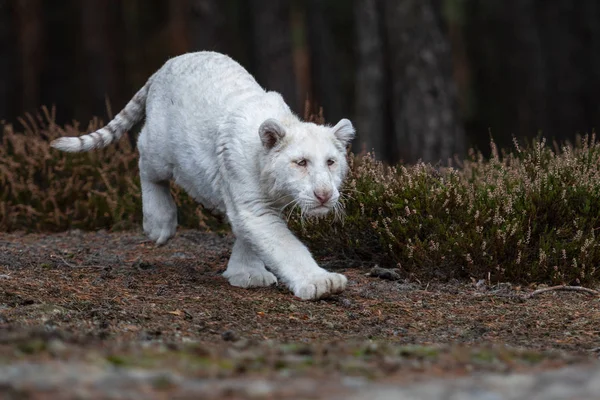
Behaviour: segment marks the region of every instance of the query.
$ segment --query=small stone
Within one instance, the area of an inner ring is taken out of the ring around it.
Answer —
[[[374,277],[380,277],[378,278],[395,281],[402,279],[400,275],[396,270],[383,268],[378,266],[374,266],[368,274],[369,276]]]
[[[339,301],[339,302],[343,307],[348,308],[352,307],[353,304],[351,300],[347,298],[341,298]]]
[[[83,231],[79,229],[73,229],[69,231],[68,230],[68,235],[74,237],[82,237],[83,235]]]
[[[486,289],[486,281],[484,279],[479,279],[475,285],[476,288],[481,291]]]
[[[250,345],[251,344],[249,340],[244,338],[242,338],[234,342],[233,347],[239,350],[242,350],[248,348]]]
[[[174,252],[170,257],[170,258],[181,259],[188,259],[189,257],[188,255],[182,252]]]
[[[271,383],[263,380],[258,380],[250,383],[246,388],[246,395],[250,398],[263,398],[272,397],[274,389]]]
[[[600,369],[599,371],[592,375],[587,384],[587,389],[589,393],[600,393]]]
[[[342,382],[343,386],[353,389],[357,389],[360,388],[365,387],[368,382],[365,377],[360,377],[348,376],[343,378],[342,377]]]
[[[53,355],[56,356],[64,353],[67,349],[67,347],[64,342],[58,339],[52,339],[48,342],[47,346],[47,350]]]
[[[236,333],[232,330],[227,330],[223,332],[222,331],[221,336],[224,341],[229,341],[233,342],[238,340],[238,337]]]

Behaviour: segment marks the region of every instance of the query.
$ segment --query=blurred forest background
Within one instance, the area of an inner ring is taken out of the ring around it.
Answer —
[[[375,150],[378,157],[390,162],[422,160],[443,163],[454,154],[463,155],[470,145],[486,151],[491,134],[500,147],[510,146],[512,137],[535,137],[540,130],[548,138],[562,140],[593,130],[600,118],[600,2],[596,0],[169,0],[0,0],[0,119],[13,124],[26,112],[37,113],[41,105],[56,105],[59,123],[86,122],[94,115],[107,120],[106,98],[116,113],[155,70],[169,58],[188,51],[211,50],[226,53],[244,65],[264,87],[281,92],[294,110],[302,116],[305,99],[323,107],[326,121],[334,123],[341,117],[351,117],[359,132],[354,151]]]

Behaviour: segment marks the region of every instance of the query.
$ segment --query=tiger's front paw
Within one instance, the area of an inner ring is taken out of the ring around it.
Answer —
[[[277,283],[277,278],[270,272],[263,268],[259,269],[248,269],[234,270],[233,272],[229,269],[222,274],[229,282],[233,286],[245,288],[264,287],[270,286]]]
[[[344,275],[336,273],[332,273],[324,271],[311,274],[298,281],[297,283],[293,284],[291,288],[294,293],[294,295],[304,300],[315,300],[323,298],[333,294],[340,293],[346,289],[347,279]]]

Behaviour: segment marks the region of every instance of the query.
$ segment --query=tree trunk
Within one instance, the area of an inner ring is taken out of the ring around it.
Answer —
[[[542,45],[535,14],[534,0],[507,1],[503,0],[467,0],[466,5],[466,29],[464,37],[467,41],[467,51],[472,73],[471,88],[473,95],[470,126],[473,133],[474,144],[483,149],[489,149],[489,130],[498,145],[502,147],[510,146],[511,135],[522,136],[533,136],[547,121],[545,77],[547,73],[542,50]]]
[[[220,3],[218,0],[189,0],[190,6],[190,11],[188,15],[188,19],[189,29],[188,28],[189,40],[191,49],[197,51],[206,50],[217,51],[225,47],[223,41],[222,31],[225,22]]]
[[[41,105],[56,105],[60,118],[59,123],[70,121],[76,116],[74,112],[77,108],[76,97],[76,81],[72,79],[74,71],[81,67],[78,62],[78,52],[80,35],[77,29],[77,25],[67,21],[77,21],[79,16],[76,9],[70,1],[63,1],[55,3],[41,2],[41,6],[43,18],[44,67],[41,76],[41,102],[34,105],[36,109]],[[31,12],[28,8],[25,12]],[[39,63],[39,59],[33,62]]]
[[[189,43],[188,24],[190,17],[192,14],[192,2],[179,0],[168,2],[168,17],[169,42],[167,45],[169,48],[169,53],[175,55],[181,55],[188,51],[190,46]]]
[[[378,0],[358,0],[354,3],[357,53],[357,59],[355,93],[355,126],[357,130],[357,138],[354,145],[356,152],[373,151],[378,158],[387,161],[392,161],[393,155],[391,148],[388,144],[392,137],[388,117],[386,81],[386,70],[384,58],[383,29],[383,23]]]
[[[43,23],[42,20],[42,2],[39,0],[19,0],[14,2],[16,15],[17,35],[17,40],[19,52],[19,58],[18,68],[20,72],[20,77],[19,82],[21,103],[17,111],[17,115],[21,115],[25,112],[35,112],[40,105],[40,78],[41,72],[44,66],[43,62],[42,53],[43,44],[41,40]]]
[[[85,111],[78,113],[84,122],[93,115],[102,116],[107,120],[106,99],[110,100],[111,106],[117,107],[125,101],[119,82],[122,78],[119,66],[118,59],[120,34],[114,21],[118,20],[119,10],[117,3],[100,0],[83,0],[80,5],[82,48],[83,69],[79,74],[78,96]],[[111,113],[115,114],[119,111],[113,108]]]
[[[448,39],[442,31],[430,0],[405,0],[401,2],[394,0],[384,0],[384,10],[386,31],[388,36],[388,49],[390,70],[392,82],[392,110],[395,154],[399,155],[403,161],[412,162],[418,159],[429,162],[441,162],[445,164],[449,158],[464,151],[464,134],[457,113],[456,91],[452,78],[451,52]]]
[[[326,18],[325,11],[323,5],[323,0],[309,0],[306,7],[307,15],[307,23],[308,39],[310,55],[310,64],[312,88],[312,99],[315,104],[323,107],[325,116],[327,120],[333,123],[337,122],[342,116],[340,74],[339,58],[337,54],[337,48],[333,39],[330,24]]]
[[[257,81],[267,89],[279,92],[294,111],[300,112],[302,106],[296,102],[297,92],[294,74],[293,55],[290,26],[291,0],[271,0],[267,3],[263,0],[251,0],[253,41],[255,73]]]
[[[0,97],[0,121],[13,117],[16,111],[15,106],[18,101],[19,95],[16,84],[18,80],[15,62],[17,54],[15,35],[14,16],[15,13],[11,1],[7,0],[0,0]],[[0,128],[0,139],[3,131]]]
[[[543,126],[544,136],[555,138],[572,138],[575,132],[588,133],[600,123],[600,104],[596,95],[600,90],[600,30],[598,23],[600,16],[600,6],[596,0],[583,0],[576,2],[560,1],[548,2],[535,0],[537,26],[542,42],[542,47],[546,76],[545,96],[547,104],[547,125]]]

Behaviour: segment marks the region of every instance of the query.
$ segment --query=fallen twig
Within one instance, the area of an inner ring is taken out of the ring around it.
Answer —
[[[587,294],[600,297],[600,291],[592,289],[579,286],[557,285],[559,286],[555,286],[539,289],[538,289],[530,293],[523,296],[523,298],[528,299],[540,294],[551,291],[563,290],[564,291],[577,291],[587,293]]]
[[[63,263],[69,267],[74,268],[78,268],[78,266],[71,264],[65,260],[62,256],[57,256]]]
[[[496,292],[477,294],[476,297],[494,297],[507,298],[519,300],[524,301],[532,298],[540,294],[545,293],[551,291],[577,291],[585,293],[592,296],[600,297],[600,291],[592,289],[579,286],[559,285],[550,287],[538,289],[530,293],[525,294],[507,293],[502,293]]]
[[[71,268],[104,268],[104,266],[87,266],[75,265],[68,262],[61,256],[60,255],[56,255],[53,257],[58,257],[64,264]]]

